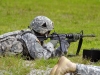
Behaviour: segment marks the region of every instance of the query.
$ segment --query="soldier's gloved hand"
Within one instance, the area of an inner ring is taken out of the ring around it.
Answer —
[[[80,34],[73,34],[73,41],[76,41],[80,39]]]

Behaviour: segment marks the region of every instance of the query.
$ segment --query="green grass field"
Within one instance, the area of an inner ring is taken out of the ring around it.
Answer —
[[[43,15],[49,17],[54,23],[55,31],[59,33],[79,33],[82,29],[84,32],[84,34],[94,34],[97,36],[94,38],[84,38],[83,44],[81,50],[80,55],[76,57],[70,58],[72,61],[79,63],[90,64],[90,62],[86,60],[82,60],[82,50],[85,49],[97,48],[100,49],[100,12],[100,0],[0,0],[0,34],[6,33],[7,32],[19,30],[27,28],[30,23],[33,19],[35,17],[39,15]],[[4,58],[6,57],[2,57],[1,59],[0,57],[0,70],[7,70],[7,72],[3,75],[11,75],[7,73],[11,73],[14,75],[25,75],[29,72],[30,68],[30,67],[23,66],[23,62],[25,62],[26,61],[21,58],[11,57]],[[34,63],[36,63],[35,64],[34,68],[38,68],[41,66],[45,67],[48,65],[51,67],[53,67],[57,61],[59,59],[57,58],[53,58],[55,59],[42,60],[44,59],[33,61],[30,62]],[[69,49],[68,54],[75,54],[77,48],[78,42],[73,42],[75,43],[72,43]],[[98,63],[94,63],[94,65],[100,65],[99,61]],[[42,64],[39,64],[40,63]]]

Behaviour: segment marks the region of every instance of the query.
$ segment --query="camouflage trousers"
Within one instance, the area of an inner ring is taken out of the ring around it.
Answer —
[[[23,49],[22,45],[20,41],[17,41],[16,37],[12,36],[7,37],[2,39],[0,39],[0,55],[4,55],[2,56],[9,55],[15,55],[20,53],[24,50]]]
[[[81,64],[77,64],[77,68],[76,73],[75,75],[100,75],[100,67],[99,66],[87,65]]]

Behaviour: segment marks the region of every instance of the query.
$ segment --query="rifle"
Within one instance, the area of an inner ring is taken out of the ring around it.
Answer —
[[[60,49],[63,54],[66,54],[67,53],[66,48],[63,47],[65,47],[65,43],[66,41],[69,42],[69,43],[72,42],[77,42],[75,41],[79,40],[78,47],[77,48],[76,55],[79,55],[80,50],[82,45],[83,39],[83,37],[95,37],[95,35],[94,34],[84,35],[83,34],[83,29],[80,33],[72,34],[74,33],[64,34],[59,34],[55,33],[55,32],[51,34],[48,36],[37,36],[41,42],[42,41],[43,41],[47,39],[48,38],[55,40],[58,40],[60,44]],[[66,40],[66,39],[67,39],[68,40]]]

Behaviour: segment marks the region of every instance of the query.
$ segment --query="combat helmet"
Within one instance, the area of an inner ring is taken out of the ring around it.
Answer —
[[[36,32],[42,34],[44,34],[49,31],[53,30],[53,23],[48,17],[44,16],[38,16],[34,18],[29,27]]]

